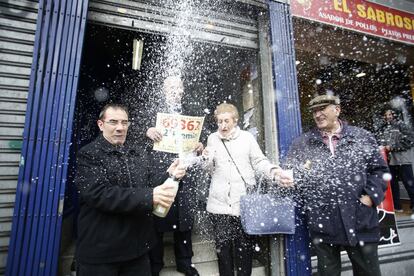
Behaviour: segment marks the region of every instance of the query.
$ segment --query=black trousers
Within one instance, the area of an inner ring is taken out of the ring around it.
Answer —
[[[173,232],[174,236],[174,249],[176,265],[177,268],[185,268],[191,266],[191,259],[193,256],[192,244],[191,235],[191,230],[189,231],[177,231]],[[157,241],[155,245],[151,250],[149,254],[150,258],[151,265],[152,275],[158,275],[161,270],[164,266],[163,258],[164,256],[164,249],[163,238],[164,232],[157,232]]]
[[[393,197],[394,207],[396,209],[402,209],[400,202],[400,194],[399,185],[398,181],[402,181],[405,188],[406,189],[411,201],[411,208],[414,208],[414,177],[412,168],[412,164],[406,164],[402,165],[389,166],[392,176],[391,185]]]
[[[318,262],[317,268],[319,276],[341,276],[341,259],[340,252],[342,248],[346,250],[352,264],[353,272],[353,276],[381,276],[378,258],[378,243],[366,243],[362,246],[359,245],[355,246],[346,246],[334,245],[323,243],[314,244]]]
[[[243,231],[239,217],[224,215],[211,214],[210,216],[214,230],[215,242],[218,259],[218,263],[220,276],[234,276],[234,271],[236,268],[236,275],[241,276],[250,276],[252,272],[253,243],[253,239]]]
[[[128,276],[147,275],[151,275],[150,261],[149,260],[148,253],[138,258],[132,260],[121,262],[110,263],[98,264],[91,264],[87,263],[77,262],[77,276],[92,276],[90,275],[99,276]]]

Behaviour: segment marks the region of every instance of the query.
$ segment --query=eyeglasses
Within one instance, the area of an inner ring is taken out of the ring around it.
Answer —
[[[129,127],[131,123],[130,121],[126,120],[111,120],[107,121],[103,121],[103,122],[115,127],[116,126],[119,124],[120,124],[124,127]]]

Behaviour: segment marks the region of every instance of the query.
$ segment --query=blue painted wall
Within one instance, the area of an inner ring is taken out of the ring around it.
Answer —
[[[280,158],[281,160],[285,156],[293,139],[300,135],[301,131],[301,120],[298,90],[297,75],[295,63],[295,56],[292,21],[289,5],[284,3],[269,1],[270,24],[271,40],[272,61],[274,84],[276,99],[276,111],[278,127],[278,135]],[[304,219],[299,210],[297,213],[297,223],[296,234],[292,235],[286,235],[285,244],[286,270],[288,275],[293,275],[302,276],[311,275],[311,269],[308,231]]]

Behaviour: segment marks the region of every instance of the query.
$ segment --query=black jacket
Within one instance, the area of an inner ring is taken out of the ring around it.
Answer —
[[[327,243],[355,246],[358,242],[377,242],[379,238],[378,215],[375,207],[383,201],[387,183],[383,179],[383,174],[388,171],[387,165],[379,152],[379,148],[373,135],[362,129],[344,124],[341,137],[336,147],[334,158],[327,146],[323,141],[320,131],[316,129],[304,134],[295,140],[291,146],[287,159],[287,165],[293,168],[297,187],[305,206],[311,238],[321,240]],[[368,207],[360,202],[359,198],[364,194],[369,195],[374,203],[374,207]]]
[[[152,174],[149,170],[150,166],[148,159],[144,151],[133,150],[125,147],[121,148],[113,146],[100,135],[97,139],[82,148],[79,152],[77,158],[77,173],[75,181],[80,193],[80,211],[78,222],[77,258],[80,262],[91,263],[106,263],[130,260],[145,254],[152,246],[154,239],[154,234],[152,214],[153,206],[153,196],[152,187],[157,184],[150,183],[152,179]]]
[[[156,230],[160,232],[181,231],[188,231],[192,229],[194,217],[194,213],[196,208],[196,181],[194,172],[197,168],[190,168],[179,183],[179,188],[174,202],[165,218],[154,217]],[[154,184],[165,179],[163,175],[171,164],[178,156],[177,154],[169,153],[147,149],[151,158],[151,162],[154,172]]]
[[[197,188],[198,168],[189,168],[186,174],[180,182],[178,191],[174,202],[165,218],[154,217],[156,230],[160,232],[183,231],[189,231],[192,229],[194,220],[194,215],[197,205],[197,200],[196,196]],[[133,146],[138,147],[145,147],[151,160],[152,168],[154,172],[154,183],[158,183],[164,179],[163,176],[170,165],[178,156],[178,154],[157,151],[153,150],[153,141],[146,136],[146,132],[147,129],[156,125],[156,111],[163,112],[169,112],[165,106],[163,107],[161,102],[161,107],[152,109],[146,112],[151,113],[152,111],[152,116],[145,120],[143,119],[139,120],[141,126],[133,128],[131,134],[133,137]],[[198,116],[201,114],[194,114],[194,112],[187,113],[188,109],[184,104],[182,110],[182,114],[191,114],[191,116]],[[202,133],[206,132],[204,125]],[[141,131],[143,128],[145,131]]]

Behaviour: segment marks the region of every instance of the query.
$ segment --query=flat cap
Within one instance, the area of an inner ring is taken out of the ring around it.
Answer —
[[[318,95],[309,102],[309,106],[308,104],[309,109],[313,109],[319,107],[320,107],[332,104],[334,105],[338,105],[340,104],[340,100],[339,97],[332,95]]]

